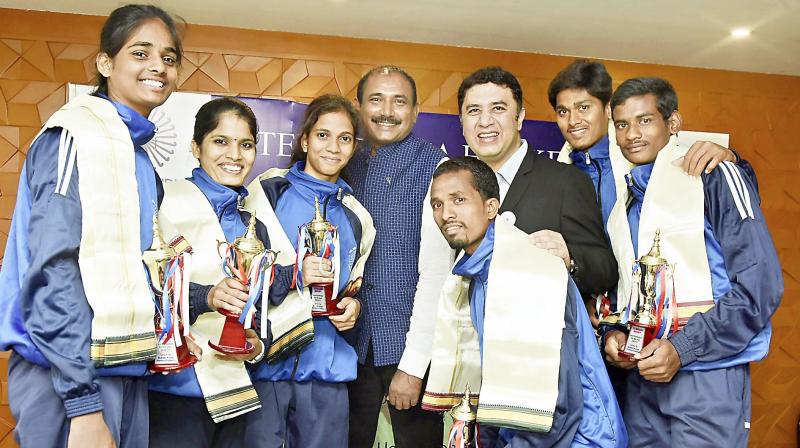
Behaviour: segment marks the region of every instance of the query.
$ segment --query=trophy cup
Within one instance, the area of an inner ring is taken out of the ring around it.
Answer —
[[[453,419],[453,424],[448,441],[447,448],[464,448],[472,446],[473,442],[477,440],[477,408],[471,405],[469,384],[467,384],[461,402],[449,411]]]
[[[166,243],[163,239],[158,222],[158,213],[153,216],[153,241],[151,247],[143,253],[142,258],[149,276],[154,299],[156,303],[157,312],[155,318],[155,326],[157,337],[157,354],[156,359],[148,364],[148,369],[153,372],[169,373],[179,371],[197,362],[197,358],[189,352],[188,346],[183,339],[183,324],[176,309],[181,299],[175,296],[175,287],[174,280],[168,273],[173,264],[178,262],[176,251]]]
[[[318,199],[315,197],[315,216],[311,221],[305,224],[305,245],[312,255],[330,259],[334,256],[335,247],[338,243],[338,235],[336,227],[326,220],[321,213]],[[326,283],[316,283],[308,285],[312,301],[312,317],[339,315],[345,311],[336,307],[339,298],[334,295],[334,281]],[[344,292],[355,295],[362,282],[358,278],[348,284]],[[338,274],[334,264],[334,276]]]
[[[272,267],[276,259],[276,252],[266,249],[264,245],[256,235],[256,216],[252,213],[244,236],[235,239],[233,243],[218,242],[218,249],[223,260],[223,270],[228,277],[238,279],[243,285],[250,286],[250,297],[241,316],[220,308],[217,311],[226,317],[221,334],[217,343],[209,341],[209,346],[219,352],[226,354],[251,354],[254,350],[254,346],[246,340],[245,327],[249,327],[255,301],[261,291],[261,283],[271,279],[264,279],[264,272]]]
[[[637,288],[634,292],[639,298],[644,297],[635,312],[632,308],[631,313],[637,313],[628,321],[629,333],[625,347],[619,352],[620,356],[631,360],[635,360],[634,356],[638,353],[654,339],[660,327],[660,319],[654,312],[656,305],[656,280],[660,272],[668,268],[669,264],[667,260],[661,257],[660,248],[660,230],[656,230],[653,244],[649,252],[637,260],[638,268],[634,275],[633,288]],[[635,307],[639,300],[629,302],[629,307]]]

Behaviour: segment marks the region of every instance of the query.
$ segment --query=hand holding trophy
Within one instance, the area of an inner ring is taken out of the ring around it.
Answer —
[[[362,281],[360,277],[349,282],[340,295],[338,291],[340,265],[339,242],[339,235],[337,230],[321,213],[319,201],[315,197],[315,216],[311,221],[301,226],[298,241],[297,275],[296,279],[298,286],[301,286],[302,272],[302,260],[308,256],[316,256],[330,260],[332,265],[333,277],[331,282],[308,284],[312,302],[312,317],[341,315],[345,310],[337,308],[337,302],[344,297],[353,297],[360,289]]]
[[[637,260],[634,268],[631,295],[628,305],[623,314],[622,324],[627,323],[629,330],[627,341],[623,349],[619,352],[619,356],[635,361],[635,356],[655,338],[668,336],[671,322],[677,330],[677,306],[675,302],[674,285],[672,281],[672,267],[665,258],[661,257],[660,244],[660,230],[656,230],[653,245],[648,253]]]
[[[190,334],[188,297],[189,289],[190,254],[186,253],[179,254],[164,241],[158,221],[158,213],[155,213],[153,219],[153,241],[151,247],[143,253],[142,257],[146,272],[149,277],[157,312],[155,318],[155,325],[157,337],[157,358],[147,366],[150,371],[166,373],[179,371],[197,362],[197,358],[190,352],[184,338]]]
[[[236,355],[253,353],[254,345],[246,340],[245,330],[252,327],[253,316],[256,309],[255,305],[264,288],[268,289],[272,279],[272,267],[276,260],[277,253],[266,248],[256,235],[256,217],[252,214],[245,235],[235,239],[233,243],[218,242],[218,247],[222,261],[222,269],[226,276],[238,280],[244,285],[249,287],[249,297],[241,314],[235,314],[221,308],[217,311],[226,317],[222,332],[217,343],[209,341],[209,345],[216,351],[229,355]]]

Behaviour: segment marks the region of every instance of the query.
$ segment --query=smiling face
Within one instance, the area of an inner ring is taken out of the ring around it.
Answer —
[[[613,109],[613,116],[617,142],[621,149],[624,156],[633,164],[640,165],[654,162],[658,153],[668,143],[671,136],[680,130],[682,119],[678,111],[674,111],[666,121],[657,109],[657,97],[651,94],[632,96]]]
[[[462,249],[468,254],[472,254],[480,244],[492,219],[496,217],[500,202],[495,198],[483,199],[480,193],[473,184],[472,175],[468,170],[459,170],[442,174],[435,178],[431,186],[431,201],[435,222],[452,249]]]
[[[98,72],[108,80],[108,96],[113,100],[131,108],[146,118],[154,108],[164,103],[175,88],[178,77],[176,48],[169,31],[161,20],[153,19],[144,22],[134,31],[118,53],[113,58],[103,52],[99,54],[96,61]]]
[[[586,150],[608,134],[608,121],[610,117],[610,111],[608,107],[604,107],[601,100],[589,94],[587,90],[572,88],[563,90],[556,95],[556,121],[562,134],[574,150]]]
[[[315,178],[333,183],[337,181],[341,172],[352,157],[355,147],[354,128],[348,116],[344,111],[336,111],[321,115],[308,134],[301,137],[301,144],[303,151],[307,153],[306,162],[304,171]]]
[[[217,127],[205,135],[201,143],[192,142],[194,156],[198,158],[202,169],[217,183],[230,187],[239,187],[243,185],[247,176],[251,171],[256,155],[256,143],[247,121],[234,113],[226,112],[220,116]]]
[[[367,139],[371,146],[376,148],[400,141],[406,138],[411,131],[416,121],[418,110],[417,105],[412,103],[414,99],[411,84],[399,73],[394,72],[387,74],[375,74],[366,80],[363,91],[363,97],[358,105],[359,113]]]
[[[464,137],[470,148],[486,163],[495,171],[499,170],[521,145],[520,132],[525,113],[524,107],[517,112],[519,106],[514,99],[510,88],[491,83],[472,86],[465,93],[460,117]]]

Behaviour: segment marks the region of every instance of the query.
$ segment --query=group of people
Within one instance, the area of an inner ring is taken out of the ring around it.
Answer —
[[[96,92],[71,100],[50,118],[32,144],[23,170],[0,278],[3,290],[0,348],[13,350],[9,363],[9,403],[16,422],[15,437],[22,447],[224,447],[370,447],[374,443],[380,407],[387,400],[396,447],[442,447],[444,411],[461,401],[467,384],[473,390],[482,447],[747,446],[750,420],[749,363],[766,357],[771,334],[770,319],[782,297],[781,268],[762,213],[754,171],[735,152],[706,141],[685,148],[674,140],[682,125],[675,89],[663,78],[633,78],[614,89],[604,65],[580,59],[553,78],[547,95],[566,143],[556,162],[536,153],[519,134],[526,114],[519,80],[501,67],[481,68],[464,79],[457,94],[464,139],[477,157],[451,158],[413,132],[419,106],[414,78],[400,68],[385,65],[371,70],[358,82],[356,104],[338,95],[323,95],[310,102],[297,133],[289,169],[269,169],[247,184],[256,155],[257,122],[249,106],[234,98],[217,98],[202,106],[196,115],[191,151],[200,163],[188,179],[161,182],[142,146],[154,136],[155,126],[146,117],[175,91],[183,50],[175,19],[156,6],[126,5],[112,12],[101,31]],[[154,216],[170,244],[190,254],[186,343],[198,362],[166,376],[147,372],[156,352],[153,292],[140,260],[154,242]],[[277,253],[246,335],[250,353],[221,355],[208,348],[225,318],[218,311],[247,315],[253,287],[223,273],[217,242],[232,243],[245,234],[254,216],[257,239]],[[632,358],[622,354],[641,281],[634,266],[650,250],[655,234],[673,269],[658,285],[666,304],[658,314],[661,332]],[[307,253],[298,230],[313,218],[318,206],[336,230],[334,256]],[[313,317],[308,287],[333,283],[340,293],[357,280],[361,290],[338,301],[339,315]]]

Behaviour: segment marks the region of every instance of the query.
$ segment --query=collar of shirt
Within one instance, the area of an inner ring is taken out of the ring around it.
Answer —
[[[528,146],[527,141],[523,139],[520,147],[514,154],[496,173],[496,175],[500,189],[500,202],[502,203],[515,177],[528,150]]]
[[[591,160],[605,159],[609,159],[609,140],[608,135],[605,135],[587,150],[573,150],[569,156],[575,165],[579,165],[584,164],[589,165]]]

